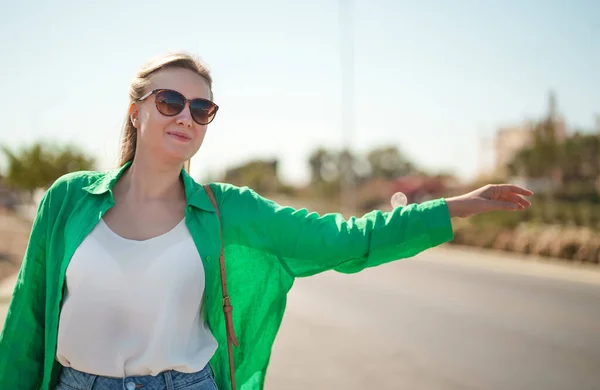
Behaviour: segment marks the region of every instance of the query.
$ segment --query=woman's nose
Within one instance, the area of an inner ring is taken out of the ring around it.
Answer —
[[[176,123],[185,127],[191,127],[193,124],[193,119],[190,112],[189,103],[184,107],[184,108],[181,113],[178,114],[176,118]]]

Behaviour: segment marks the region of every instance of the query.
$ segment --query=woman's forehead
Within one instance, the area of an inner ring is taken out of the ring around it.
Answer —
[[[175,90],[181,93],[188,99],[199,98],[210,99],[210,90],[208,84],[204,78],[192,70],[181,68],[170,68],[168,69],[161,70],[151,76],[150,83],[150,90],[159,89],[170,89]]]

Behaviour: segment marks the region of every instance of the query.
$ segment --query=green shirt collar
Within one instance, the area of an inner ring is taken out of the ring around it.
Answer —
[[[198,185],[190,175],[182,168],[181,172],[186,198],[187,205],[196,207],[206,211],[215,212],[214,207],[203,186]],[[131,160],[119,168],[103,173],[97,177],[97,179],[83,189],[89,193],[95,195],[100,195],[111,191],[113,187],[123,173],[128,169],[131,164]]]

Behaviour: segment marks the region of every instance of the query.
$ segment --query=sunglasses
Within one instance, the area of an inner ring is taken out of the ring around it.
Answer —
[[[177,91],[166,89],[156,89],[149,92],[138,100],[140,103],[152,95],[155,95],[155,104],[157,109],[162,115],[169,116],[173,116],[177,115],[183,111],[189,101],[190,111],[191,115],[194,121],[201,125],[206,125],[212,122],[219,108],[214,102],[206,99],[198,98],[189,100],[183,95]]]

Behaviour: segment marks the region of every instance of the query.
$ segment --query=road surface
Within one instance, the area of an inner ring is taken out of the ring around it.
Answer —
[[[326,273],[297,281],[289,296],[287,313],[275,346],[267,379],[267,389],[312,390],[406,389],[483,390],[571,390],[600,389],[600,271],[580,269],[551,264],[514,261],[505,257],[451,249],[436,249],[422,254],[413,259],[404,260],[352,275]]]
[[[286,315],[275,345],[266,385],[267,390],[362,390],[366,389],[457,390],[588,390],[600,390],[600,269],[586,270],[567,265],[516,260],[514,254],[492,255],[476,251],[439,248],[428,251],[414,258],[396,262],[353,275],[345,275],[332,272],[298,280],[290,293]],[[2,324],[6,300],[0,297],[0,320]]]

